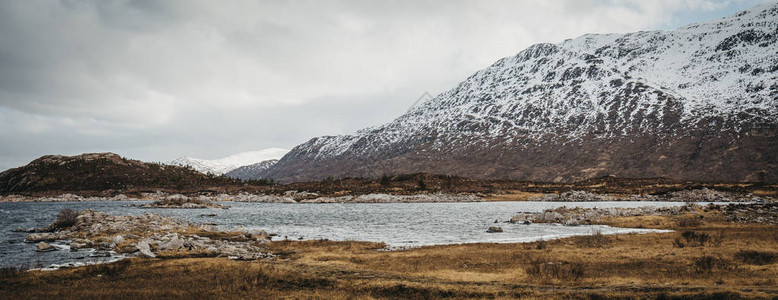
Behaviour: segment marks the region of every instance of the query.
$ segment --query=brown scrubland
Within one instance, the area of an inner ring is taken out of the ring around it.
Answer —
[[[173,298],[266,299],[279,298],[364,299],[511,298],[544,299],[552,298],[627,299],[642,298],[665,299],[734,299],[745,298],[768,299],[778,297],[778,227],[769,224],[729,222],[718,209],[692,215],[624,217],[605,219],[602,223],[616,226],[673,229],[670,233],[607,235],[599,234],[538,242],[506,244],[474,244],[435,246],[387,252],[383,244],[351,241],[277,241],[267,245],[276,256],[274,260],[238,261],[222,258],[185,257],[156,259],[128,259],[116,263],[50,271],[23,271],[5,268],[0,274],[0,298],[13,299],[42,298],[80,299],[89,298]]]

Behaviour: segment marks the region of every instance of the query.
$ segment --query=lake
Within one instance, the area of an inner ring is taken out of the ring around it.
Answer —
[[[597,225],[587,226],[565,226],[550,224],[537,224],[527,225],[504,223],[518,212],[537,212],[562,206],[599,207],[679,206],[683,202],[483,202],[461,203],[388,203],[366,204],[299,204],[222,202],[231,209],[154,209],[131,207],[146,201],[101,201],[97,202],[66,202],[0,203],[0,267],[18,266],[35,267],[47,267],[53,264],[94,262],[115,259],[116,255],[87,249],[69,251],[66,242],[52,243],[63,250],[48,252],[36,252],[36,244],[23,242],[28,233],[11,231],[15,228],[43,227],[51,223],[59,211],[65,208],[77,210],[92,209],[116,215],[134,215],[146,213],[153,213],[198,223],[214,223],[221,229],[232,229],[239,226],[249,229],[261,229],[280,235],[274,239],[308,240],[313,239],[350,240],[384,242],[390,247],[397,248],[447,244],[472,243],[503,243],[524,242],[591,234],[598,231],[605,234],[652,232],[654,230],[621,228]],[[496,225],[502,227],[503,233],[486,233],[487,228]],[[212,212],[217,216],[201,216]]]

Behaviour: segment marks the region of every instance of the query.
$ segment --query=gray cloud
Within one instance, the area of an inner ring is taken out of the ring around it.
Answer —
[[[557,1],[199,1],[87,1],[66,0],[60,1],[0,1],[0,151],[0,170],[21,165],[38,156],[52,153],[73,154],[96,151],[112,151],[129,157],[162,162],[181,155],[210,158],[270,147],[289,148],[314,136],[349,133],[366,126],[384,123],[403,113],[425,91],[435,94],[446,90],[475,71],[537,42],[556,42],[586,33],[625,32],[674,27],[713,16],[724,16],[762,1],[667,0],[651,1],[606,0],[600,1],[561,0]]]

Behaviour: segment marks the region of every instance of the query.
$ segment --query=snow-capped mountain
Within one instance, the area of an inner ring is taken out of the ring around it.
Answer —
[[[209,160],[186,157],[180,157],[169,163],[172,165],[185,166],[189,166],[202,173],[209,173],[217,175],[221,175],[240,167],[254,164],[280,158],[288,152],[288,150],[279,148],[269,148],[264,150],[245,152],[236,154],[222,158],[213,160]]]
[[[778,181],[778,4],[773,2],[722,19],[689,25],[672,31],[649,31],[624,34],[590,34],[556,44],[537,44],[477,72],[453,88],[415,107],[389,124],[362,130],[352,135],[318,137],[296,147],[261,176],[284,181],[294,181],[347,176],[376,177],[384,173],[430,172],[475,177],[554,181],[572,181],[607,175],[627,177],[647,177],[662,176],[683,179],[741,181]]]
[[[277,163],[279,159],[271,159],[273,160],[268,160],[249,165],[238,167],[224,174],[229,177],[234,178],[245,180],[254,179],[261,179],[263,178],[259,175],[263,172]]]

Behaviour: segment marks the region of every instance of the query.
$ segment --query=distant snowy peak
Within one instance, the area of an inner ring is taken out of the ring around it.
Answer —
[[[221,175],[240,167],[272,160],[277,160],[284,156],[290,150],[278,148],[269,148],[264,150],[245,152],[218,159],[212,160],[199,159],[190,157],[180,157],[169,163],[172,165],[185,166],[189,166],[202,173],[209,173],[217,175]]]
[[[232,170],[224,174],[229,177],[234,178],[245,180],[256,179],[262,179],[261,173],[276,164],[280,160],[276,159],[271,159],[273,160],[268,160],[249,165],[239,167]]]

